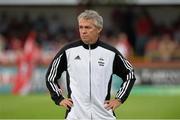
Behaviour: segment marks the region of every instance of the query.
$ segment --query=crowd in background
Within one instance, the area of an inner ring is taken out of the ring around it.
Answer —
[[[133,12],[133,9],[129,9],[122,11],[119,9],[114,9],[111,15],[111,21],[113,26],[104,29],[101,36],[101,40],[105,41],[114,46],[127,58],[135,57],[154,61],[157,60],[167,61],[180,60],[180,17],[169,26],[161,24],[156,24],[146,10],[144,9],[139,13],[137,14]],[[15,16],[8,16],[5,11],[0,14],[0,62],[2,61],[2,57],[6,52],[11,51],[23,51],[26,40],[28,35],[32,31],[36,33],[36,46],[42,51],[41,54],[52,55],[47,52],[52,51],[56,53],[63,45],[79,38],[78,29],[76,28],[68,28],[63,25],[63,23],[59,22],[60,20],[58,13],[53,15],[50,20],[48,19],[42,14],[34,20],[32,20],[30,15],[26,12],[22,17],[22,19],[19,19]]]
[[[118,37],[115,37],[116,41],[120,44],[122,44],[122,38],[127,39],[129,45],[126,45],[126,47],[131,54],[128,55],[132,55],[139,56],[145,58],[149,60],[160,60],[164,61],[177,60],[180,58],[180,14],[179,17],[173,22],[172,22],[170,26],[168,26],[162,23],[160,24],[155,23],[155,22],[150,15],[146,10],[147,9],[141,9],[141,11],[137,13],[135,13],[133,9],[127,9],[126,11],[122,11],[118,9],[115,9],[112,14],[112,21],[114,28],[114,29],[110,31]],[[117,31],[116,33],[112,32]],[[120,34],[123,33],[125,34]],[[107,33],[106,36],[108,35]]]

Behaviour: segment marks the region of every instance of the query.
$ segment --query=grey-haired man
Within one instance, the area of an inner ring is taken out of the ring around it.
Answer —
[[[113,111],[123,103],[127,98],[134,84],[135,80],[134,70],[129,62],[113,47],[99,40],[100,33],[103,28],[103,19],[96,11],[90,10],[86,10],[78,16],[78,20],[80,36],[81,40],[71,43],[67,45],[59,51],[55,57],[50,65],[46,75],[46,83],[51,95],[51,97],[57,105],[64,106],[67,110],[66,119],[69,120],[114,120],[116,119],[115,115]],[[110,93],[113,73],[117,75],[123,79],[123,83],[121,86],[114,99],[110,99]],[[67,71],[67,80],[68,98],[64,98],[61,93],[61,89],[57,81],[60,78],[63,71]]]

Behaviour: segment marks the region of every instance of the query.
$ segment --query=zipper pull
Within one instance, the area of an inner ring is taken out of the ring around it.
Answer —
[[[91,45],[89,43],[88,47],[89,45],[89,51],[91,49]]]

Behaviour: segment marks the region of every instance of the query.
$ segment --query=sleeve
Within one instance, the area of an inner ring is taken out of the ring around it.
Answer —
[[[134,74],[134,70],[131,64],[119,53],[120,54],[116,53],[114,60],[113,67],[113,74],[115,74],[122,78],[123,82],[120,87],[120,88],[117,93],[115,97],[115,98],[120,100],[123,104],[124,102],[127,98],[128,97],[131,90],[133,86],[136,79]]]
[[[51,95],[52,100],[54,101],[56,105],[60,105],[58,104],[65,98],[62,95],[61,91],[62,91],[58,83],[58,80],[61,76],[62,72],[67,70],[67,62],[66,55],[65,51],[63,52],[59,52],[55,57],[49,66],[49,67],[46,74],[46,85]]]

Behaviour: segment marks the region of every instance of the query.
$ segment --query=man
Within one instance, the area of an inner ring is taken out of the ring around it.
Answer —
[[[115,120],[116,118],[113,111],[118,107],[125,101],[129,94],[135,81],[135,78],[133,69],[129,62],[114,48],[100,41],[99,38],[100,33],[103,27],[103,20],[101,16],[95,11],[91,10],[86,10],[78,16],[79,29],[80,35],[81,40],[69,44],[59,51],[51,63],[47,72],[46,79],[46,83],[51,95],[51,97],[57,105],[64,106],[67,110],[66,120]],[[115,74],[122,78],[124,82],[123,83],[120,89],[117,93],[115,99],[110,99],[110,92],[112,79],[112,74]],[[61,89],[57,81],[60,78],[63,71],[67,71],[67,80],[68,98],[64,98],[61,93]]]

